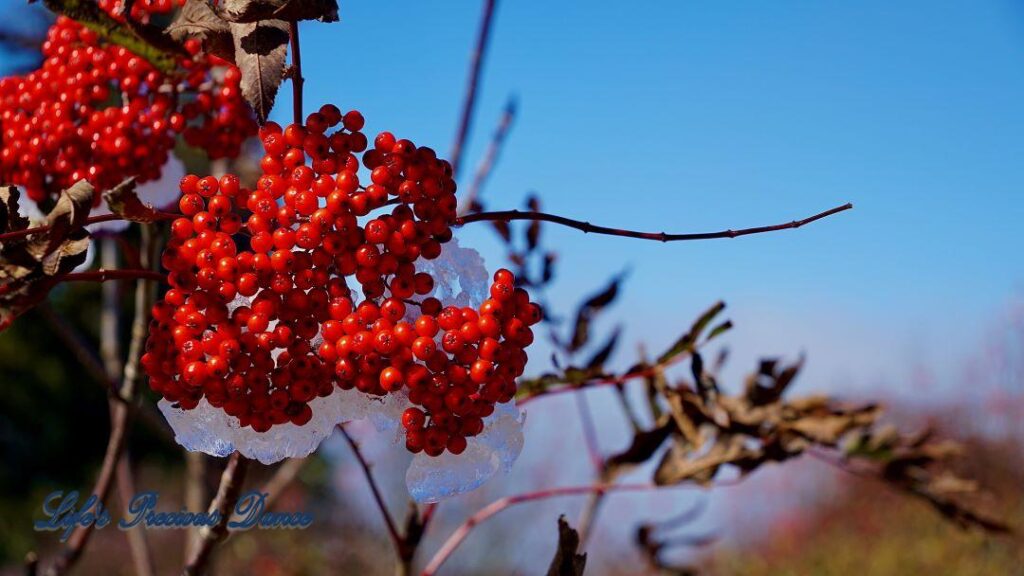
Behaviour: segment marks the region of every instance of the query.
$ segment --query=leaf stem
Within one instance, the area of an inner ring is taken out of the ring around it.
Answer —
[[[303,123],[303,91],[304,79],[302,73],[301,57],[298,22],[293,20],[289,22],[290,39],[292,55],[292,69],[291,76],[293,91],[293,117],[294,123],[299,124]]]

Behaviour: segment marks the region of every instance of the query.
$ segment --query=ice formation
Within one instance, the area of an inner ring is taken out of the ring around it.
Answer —
[[[379,433],[388,433],[396,444],[403,436],[400,425],[401,414],[409,404],[404,394],[391,394],[381,397],[373,397],[354,390],[337,390],[329,396],[312,400],[313,419],[302,427],[289,423],[278,425],[263,433],[240,427],[237,419],[212,406],[203,398],[193,410],[183,410],[162,399],[158,406],[174,431],[176,441],[188,450],[223,457],[237,451],[245,457],[269,464],[291,457],[305,457],[315,451],[323,440],[331,435],[336,425],[349,421],[369,419]],[[508,472],[523,447],[523,425],[526,416],[513,403],[495,406],[495,412],[485,420],[485,429],[480,435],[468,439],[466,451],[457,456],[447,452],[437,458],[421,454],[415,455],[407,472],[406,481],[409,492],[417,502],[431,502],[475,490],[500,470]],[[460,247],[454,238],[436,259],[417,261],[418,270],[430,273],[436,280],[432,295],[447,305],[478,307],[488,295],[489,276],[479,253],[472,249]],[[228,309],[250,304],[250,299],[238,296]],[[319,334],[311,343],[314,349],[321,343]]]
[[[420,453],[414,456],[406,475],[407,489],[415,501],[422,503],[435,502],[474,490],[482,485],[499,471],[508,472],[522,450],[524,441],[523,428],[526,414],[515,406],[513,402],[497,405],[493,414],[485,420],[485,430],[479,435],[468,439],[466,450],[460,456],[446,452],[436,458]]]

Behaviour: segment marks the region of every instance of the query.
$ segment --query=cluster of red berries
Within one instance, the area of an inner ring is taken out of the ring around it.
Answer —
[[[451,236],[456,204],[451,166],[432,150],[383,132],[369,146],[361,113],[326,105],[300,125],[267,124],[259,131],[266,153],[261,162],[263,174],[252,191],[241,186],[234,174],[222,178],[187,176],[181,181],[180,217],[171,223],[171,238],[161,258],[171,287],[154,309],[150,335],[142,361],[154,390],[186,410],[195,407],[202,398],[259,432],[289,421],[300,426],[311,419],[310,401],[340,388],[378,396],[405,390],[411,406],[402,416],[409,451],[434,454],[463,452],[467,438],[479,434],[495,403],[511,401],[527,360],[524,350],[534,339],[530,326],[541,320],[540,310],[505,269],[495,274],[490,296],[478,309],[449,307],[430,295],[435,280],[415,267],[418,258],[435,259]],[[370,178],[364,186],[360,181],[360,159]],[[362,298],[356,298],[348,279],[358,284]]]
[[[0,79],[0,181],[23,186],[31,199],[38,202],[84,178],[101,192],[134,175],[141,182],[158,178],[179,133],[191,144],[202,147],[212,157],[236,157],[244,140],[257,132],[252,113],[240,95],[240,73],[232,66],[223,74],[212,74],[214,59],[198,52],[200,44],[194,41],[186,45],[194,56],[179,58],[179,69],[169,76],[154,68],[149,62],[125,48],[103,42],[95,32],[67,18],[60,16],[50,29],[42,49],[44,60],[40,68],[25,75]],[[143,10],[143,14],[171,9],[171,2],[136,3],[131,11]]]
[[[126,15],[128,19],[137,22],[148,22],[151,15],[166,14],[185,4],[185,0],[134,0],[130,2],[123,0],[97,0],[100,8],[115,18],[123,20]],[[125,6],[130,3],[131,8],[128,14],[124,14]]]

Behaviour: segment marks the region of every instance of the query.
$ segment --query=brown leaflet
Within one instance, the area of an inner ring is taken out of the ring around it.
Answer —
[[[85,261],[89,240],[88,232],[83,227],[92,205],[93,187],[83,180],[62,192],[53,210],[47,215],[45,223],[49,228],[45,231],[13,239],[0,243],[0,330],[6,329],[16,317],[43,300],[60,278]],[[17,214],[18,190],[13,187],[0,188],[5,219],[2,225],[5,232],[25,230],[28,222]]]
[[[230,28],[234,39],[235,53],[235,62],[242,74],[241,87],[242,95],[251,104],[261,124],[265,122],[272,107],[284,75],[285,61],[289,40],[289,24],[282,20],[266,20],[253,23],[231,23]]]
[[[559,540],[555,555],[546,576],[583,576],[587,554],[578,552],[580,545],[580,538],[578,532],[570,526],[563,515],[558,518]]]
[[[103,195],[111,211],[126,220],[134,222],[147,223],[160,220],[160,215],[153,207],[141,201],[136,192],[136,184],[134,178],[130,178],[112,189],[107,191]]]
[[[207,0],[187,0],[175,19],[167,29],[167,33],[176,41],[181,42],[189,38],[195,38],[201,40],[207,52],[230,61],[234,61],[234,54],[232,34],[228,23],[217,14]]]
[[[225,20],[235,23],[254,23],[260,21],[278,19],[287,21],[310,20],[318,20],[322,22],[338,22],[338,8],[336,0],[223,0],[217,8],[217,12]]]

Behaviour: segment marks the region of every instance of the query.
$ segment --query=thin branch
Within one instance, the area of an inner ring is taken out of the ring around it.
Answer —
[[[43,225],[32,227],[0,234],[0,241],[5,241],[20,238],[50,230],[51,225]],[[99,223],[114,221],[121,221],[125,220],[122,216],[115,214],[107,214],[103,215],[88,217],[83,224],[86,226]],[[180,213],[161,211],[154,212],[153,218],[157,220],[169,220],[181,217]]]
[[[277,468],[272,476],[266,483],[260,492],[267,494],[264,502],[266,510],[270,510],[283,491],[292,483],[308,460],[307,458],[291,458],[286,460]]]
[[[61,280],[68,282],[82,281],[105,282],[109,280],[135,280],[140,279],[151,280],[159,282],[166,280],[166,275],[151,270],[131,269],[110,270],[104,269],[92,271],[66,274]]]
[[[183,449],[185,458],[185,506],[187,510],[200,510],[208,499],[207,490],[207,484],[206,456],[200,452],[194,452]],[[192,555],[199,541],[199,526],[190,526],[186,531],[184,553],[186,558]]]
[[[405,554],[405,550],[404,539],[399,532],[390,514],[384,501],[380,490],[373,476],[368,463],[361,451],[358,445],[346,430],[343,424],[339,424],[337,427],[351,448],[366,478],[372,493],[375,502],[385,522],[389,535],[396,550],[401,557]]]
[[[198,542],[189,558],[183,571],[183,576],[197,576],[205,573],[212,557],[212,553],[215,547],[227,534],[231,513],[237,504],[244,482],[249,460],[241,456],[238,452],[234,452],[230,457],[221,478],[217,493],[208,510],[211,514],[216,511],[219,515],[219,521],[213,527],[205,527],[201,529]]]
[[[120,386],[116,389],[111,388],[111,430],[104,459],[92,493],[101,503],[106,504],[115,475],[117,465],[122,458],[135,409],[135,395],[140,374],[139,361],[148,329],[150,308],[154,293],[150,286],[141,282],[136,285],[135,308],[128,359]],[[57,576],[69,570],[79,559],[92,534],[93,524],[77,527],[72,533],[64,550],[47,572],[47,576]],[[153,247],[151,226],[143,226],[142,234],[144,265],[152,265],[151,251]],[[120,397],[123,401],[113,400],[114,395]]]
[[[665,242],[733,238],[741,236],[798,228],[810,223],[853,208],[850,202],[810,217],[781,224],[733,230],[699,233],[670,234],[663,232],[643,232],[606,227],[542,212],[524,212],[516,210],[477,213],[458,218],[453,225],[458,226],[474,222],[487,221],[500,221],[505,222],[517,220],[543,221],[550,222],[590,233]]]
[[[660,486],[652,484],[598,484],[594,485],[565,487],[546,489],[498,499],[476,512],[454,531],[435,554],[421,574],[423,576],[433,576],[444,563],[468,536],[475,527],[502,511],[518,504],[557,497],[595,493],[653,491],[663,488],[678,488],[684,486]]]
[[[289,25],[292,60],[291,76],[293,92],[293,115],[294,123],[299,124],[303,123],[303,91],[304,79],[302,73],[301,58],[298,21],[290,21]]]
[[[585,446],[590,460],[596,474],[600,475],[604,468],[604,459],[601,454],[597,438],[597,432],[589,406],[586,398],[585,393],[575,394],[576,406],[580,419]]]
[[[517,107],[515,99],[510,97],[503,112],[486,153],[479,166],[472,182],[459,209],[459,216],[478,210],[480,194],[503,148],[505,140],[515,118]]]
[[[75,357],[93,379],[108,391],[117,389],[118,385],[108,377],[94,350],[81,334],[52,308],[48,302],[43,302],[34,309],[50,326],[66,347],[70,349]],[[152,405],[143,404],[138,407],[137,416],[159,439],[169,444],[175,444],[170,430],[164,419],[155,410]],[[123,398],[115,394],[112,398],[119,401],[124,402]]]
[[[484,7],[476,43],[471,56],[470,70],[466,88],[460,120],[450,156],[454,176],[458,176],[461,159],[470,128],[475,107],[476,98],[479,87],[486,49],[491,30],[496,0],[485,0]]]
[[[155,570],[152,553],[147,538],[147,531],[133,529],[124,531],[129,544],[137,576],[155,576]],[[130,503],[135,494],[135,485],[130,460],[126,451],[117,464],[116,477],[119,499],[127,515]]]

